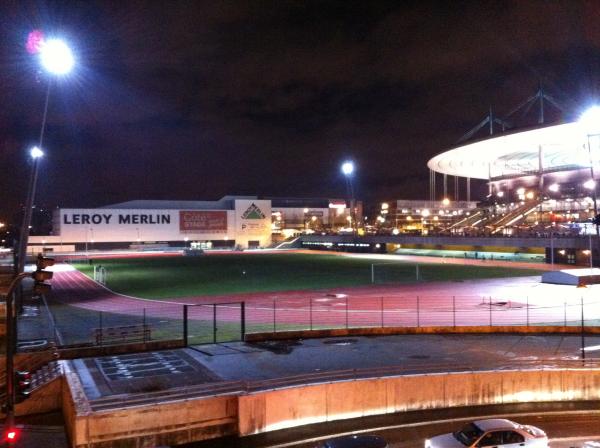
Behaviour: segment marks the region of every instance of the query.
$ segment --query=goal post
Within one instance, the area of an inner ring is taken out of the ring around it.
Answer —
[[[95,281],[101,284],[106,285],[107,279],[107,271],[105,267],[100,265],[94,265],[93,276],[94,281]]]
[[[382,283],[390,283],[408,281],[422,281],[422,268],[419,263],[393,262],[387,262],[385,263],[372,263],[370,266],[370,278],[371,284]]]

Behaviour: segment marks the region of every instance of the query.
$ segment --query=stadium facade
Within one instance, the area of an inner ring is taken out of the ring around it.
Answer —
[[[487,181],[488,194],[469,217],[448,227],[454,233],[464,234],[525,235],[541,236],[550,232],[575,235],[596,233],[591,221],[597,213],[595,173],[600,169],[600,142],[597,135],[589,135],[578,122],[540,127],[523,131],[508,133],[455,147],[436,156],[427,163],[432,172],[443,174],[445,183],[448,176],[455,176],[456,182],[466,180],[468,186],[472,178]]]
[[[85,250],[130,248],[139,249],[162,248],[170,246],[208,248],[262,248],[270,246],[274,240],[282,239],[300,232],[307,233],[332,229],[343,229],[349,227],[352,216],[345,200],[335,199],[262,198],[254,196],[226,196],[216,201],[169,201],[137,200],[90,209],[57,208],[53,214],[52,235],[29,237],[28,253],[35,253],[41,251],[65,252]],[[359,207],[357,216],[361,216]]]

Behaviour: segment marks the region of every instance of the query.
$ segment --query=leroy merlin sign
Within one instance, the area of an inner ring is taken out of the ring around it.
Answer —
[[[264,214],[259,207],[252,203],[250,207],[242,214],[242,218],[245,219],[265,219],[265,215]]]
[[[270,224],[271,218],[270,201],[252,200],[244,200],[242,201],[236,201],[236,206],[237,224],[239,231],[254,234],[270,233]]]

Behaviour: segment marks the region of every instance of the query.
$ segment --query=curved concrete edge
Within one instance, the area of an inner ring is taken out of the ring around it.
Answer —
[[[581,326],[496,326],[439,326],[417,327],[393,327],[349,328],[309,330],[301,330],[257,333],[245,334],[244,342],[256,342],[268,340],[302,339],[350,336],[395,335],[432,334],[542,334],[579,334],[583,331]],[[592,326],[584,326],[583,330],[585,334],[600,334],[600,327]]]
[[[176,349],[185,347],[185,342],[181,339],[168,339],[161,340],[113,345],[102,345],[96,346],[87,344],[83,344],[79,346],[63,346],[58,349],[60,359],[73,359],[91,357],[110,356],[151,351]]]
[[[83,386],[78,375],[71,365],[69,361],[59,360],[63,373],[62,380],[62,408],[66,431],[72,447],[82,446],[88,438],[89,433],[85,417],[91,413],[91,407],[85,394]]]
[[[249,435],[308,424],[380,414],[417,410],[526,402],[571,401],[597,400],[600,396],[600,370],[551,370],[454,373],[419,375],[372,379],[322,384],[253,393],[239,397],[238,430],[239,435]]]
[[[72,447],[103,447],[113,443],[135,446],[144,443],[150,446],[179,444],[231,435],[243,436],[309,424],[374,415],[415,410],[529,402],[572,401],[594,401],[600,399],[600,369],[577,369],[559,369],[470,372],[410,375],[324,383],[268,390],[251,393],[242,392],[210,397],[190,397],[184,400],[166,400],[162,403],[127,407],[125,399],[121,407],[99,411],[91,411],[88,403],[83,403],[79,380],[66,371],[65,378],[68,384],[63,389],[64,396],[63,407]]]
[[[69,411],[74,412],[68,419],[75,423],[70,425],[69,432],[72,447],[86,448],[116,446],[153,446],[176,445],[237,434],[238,418],[238,397],[233,395],[170,401],[148,405],[126,407],[126,401],[123,402],[123,407],[102,411],[94,411],[87,414],[77,414],[75,408]]]

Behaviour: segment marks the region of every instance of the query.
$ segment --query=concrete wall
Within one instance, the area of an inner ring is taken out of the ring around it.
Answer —
[[[108,446],[107,442],[119,441],[119,446],[151,446],[174,445],[235,434],[236,430],[237,401],[235,396],[231,397],[225,396],[165,403],[159,406],[155,404],[111,411],[95,412],[89,415],[76,418],[84,427],[87,435],[85,443],[85,447]]]
[[[495,326],[433,326],[411,327],[394,327],[346,328],[313,330],[297,330],[246,334],[244,338],[245,342],[253,342],[271,340],[304,339],[336,337],[411,334],[581,334],[581,326],[550,326],[546,325],[516,326]],[[585,334],[600,334],[600,326],[587,326],[583,329]]]
[[[39,389],[34,391],[27,400],[15,405],[15,415],[20,416],[46,413],[60,410],[62,406],[62,378],[59,376]]]
[[[85,395],[84,390],[77,373],[70,368],[69,362],[62,361],[64,371],[62,393],[63,413],[68,436],[72,447],[86,448],[115,446],[130,447],[173,445],[237,434],[237,399],[235,395],[198,398],[126,407],[122,407],[119,403],[127,403],[127,399],[115,399],[113,409],[94,412]]]
[[[596,400],[600,398],[600,370],[546,370],[542,371],[517,371],[434,374],[349,381],[259,392],[239,397],[238,431],[240,435],[247,435],[306,424],[378,414],[426,409],[535,401]]]
[[[541,370],[470,372],[414,375],[334,382],[272,390],[207,397],[125,407],[128,398],[114,398],[112,409],[94,411],[86,399],[77,374],[67,369],[63,386],[63,411],[72,447],[100,448],[108,446],[139,447],[178,444],[232,435],[248,435],[313,423],[404,411],[507,403],[584,400],[600,400],[600,369]]]

